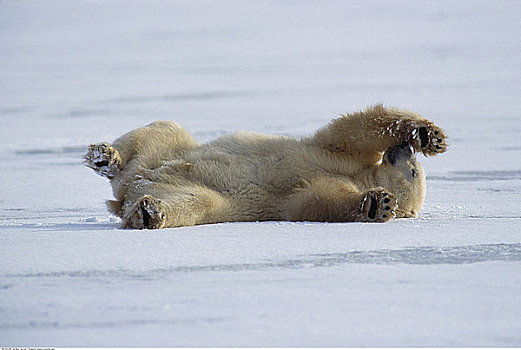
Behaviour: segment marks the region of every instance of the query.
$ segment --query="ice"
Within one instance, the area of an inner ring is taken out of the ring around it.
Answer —
[[[0,346],[515,346],[521,346],[521,211],[521,98],[521,4],[516,1],[443,1],[415,3],[410,1],[318,2],[172,2],[168,1],[74,2],[52,0],[43,2],[0,1],[0,141]],[[239,130],[307,137],[337,116],[378,103],[413,110],[439,124],[448,133],[449,151],[437,157],[418,157],[427,175],[427,198],[419,217],[380,224],[341,224],[276,222],[219,224],[166,230],[120,230],[118,220],[108,213],[104,201],[113,197],[107,180],[81,164],[88,145],[112,140],[126,132],[156,120],[176,120],[202,142]]]

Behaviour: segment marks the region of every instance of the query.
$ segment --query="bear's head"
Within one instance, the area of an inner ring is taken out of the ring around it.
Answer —
[[[402,144],[390,148],[384,153],[382,162],[378,168],[376,175],[379,185],[387,189],[397,197],[398,208],[396,210],[396,217],[416,217],[423,204],[425,198],[426,188],[425,175],[423,169],[408,144]]]

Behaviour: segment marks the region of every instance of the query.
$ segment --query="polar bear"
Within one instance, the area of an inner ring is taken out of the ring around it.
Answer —
[[[365,110],[341,116],[319,130],[312,136],[299,139],[290,137],[241,132],[225,136],[201,145],[184,129],[175,122],[158,121],[132,131],[115,140],[112,145],[106,142],[90,145],[84,159],[85,165],[110,180],[115,200],[108,201],[109,211],[122,218],[122,228],[151,229],[224,222],[277,220],[339,222],[386,222],[394,218],[416,217],[423,204],[426,188],[423,169],[415,157],[415,151],[430,156],[445,152],[447,145],[444,131],[429,121],[410,111],[375,105]]]

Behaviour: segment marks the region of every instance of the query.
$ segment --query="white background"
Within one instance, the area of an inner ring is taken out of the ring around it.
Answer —
[[[272,1],[0,1],[0,346],[521,346],[521,137],[521,3],[517,1],[365,1],[354,2]],[[127,131],[159,119],[176,120],[202,142],[240,129],[305,137],[341,113],[358,110],[378,102],[415,111],[444,128],[449,136],[449,152],[434,158],[419,156],[427,174],[428,194],[419,219],[401,219],[385,224],[342,224],[277,222],[220,224],[176,229],[134,231],[118,229],[118,220],[106,213],[104,201],[112,197],[108,182],[80,164],[87,144],[112,140]]]

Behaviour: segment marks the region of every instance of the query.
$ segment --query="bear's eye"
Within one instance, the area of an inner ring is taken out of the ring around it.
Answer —
[[[414,168],[412,171],[412,177],[415,178],[416,178],[417,174],[417,172]]]

